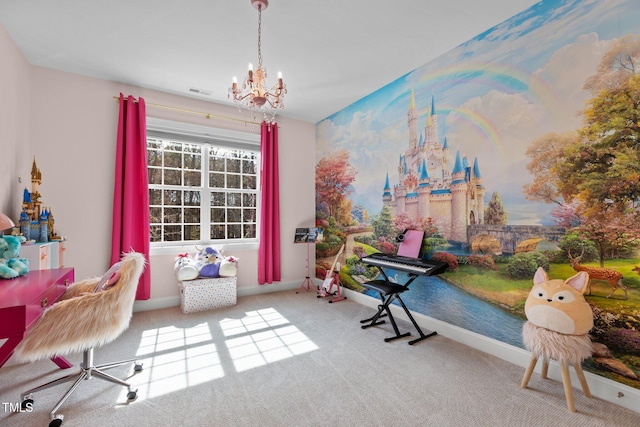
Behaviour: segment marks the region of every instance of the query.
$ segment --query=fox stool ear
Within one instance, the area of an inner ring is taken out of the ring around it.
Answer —
[[[570,286],[582,294],[586,291],[589,280],[589,276],[587,272],[582,271],[567,279],[564,283]]]

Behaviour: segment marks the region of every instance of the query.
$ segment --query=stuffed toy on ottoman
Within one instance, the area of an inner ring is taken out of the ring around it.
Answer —
[[[580,272],[565,281],[557,279],[550,280],[543,269],[539,267],[534,277],[534,285],[529,294],[525,303],[525,314],[528,320],[523,327],[523,344],[533,354],[521,384],[522,388],[526,388],[539,357],[543,358],[542,377],[546,379],[549,359],[560,362],[566,400],[570,411],[575,412],[575,407],[568,366],[573,366],[580,381],[585,396],[591,396],[581,365],[582,361],[590,357],[593,350],[588,332],[593,328],[593,312],[583,296],[590,278],[586,272]]]

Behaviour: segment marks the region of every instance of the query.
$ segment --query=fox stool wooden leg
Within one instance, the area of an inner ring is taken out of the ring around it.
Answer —
[[[583,392],[586,397],[591,398],[592,396],[583,371],[581,365],[582,364],[577,364],[573,365],[576,372],[578,378],[581,384]]]
[[[576,412],[575,404],[574,399],[570,376],[568,366],[570,365],[564,360],[561,364],[561,371],[564,389],[566,401],[568,407],[571,412]]]
[[[521,388],[526,388],[536,365],[538,358],[534,355],[533,355],[528,366],[521,383]]]

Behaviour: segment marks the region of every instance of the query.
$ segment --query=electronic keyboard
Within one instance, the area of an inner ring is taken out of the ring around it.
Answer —
[[[422,259],[390,254],[379,253],[375,253],[361,259],[361,261],[367,264],[377,266],[381,268],[385,267],[409,273],[427,276],[440,274],[446,271],[448,264],[444,262]]]

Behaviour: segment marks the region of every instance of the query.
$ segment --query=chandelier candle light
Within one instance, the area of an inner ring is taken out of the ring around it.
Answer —
[[[266,90],[267,84],[266,80],[267,76],[267,70],[262,66],[261,43],[261,17],[262,11],[268,7],[268,0],[251,0],[252,6],[258,10],[258,65],[256,70],[253,69],[253,65],[249,63],[249,69],[241,88],[238,85],[237,78],[233,76],[233,81],[232,86],[229,90],[228,97],[233,99],[240,109],[243,107],[255,114],[262,113],[265,121],[273,122],[278,109],[284,109],[283,99],[287,92],[287,90],[282,78],[282,74],[279,71],[277,81],[270,90]]]

